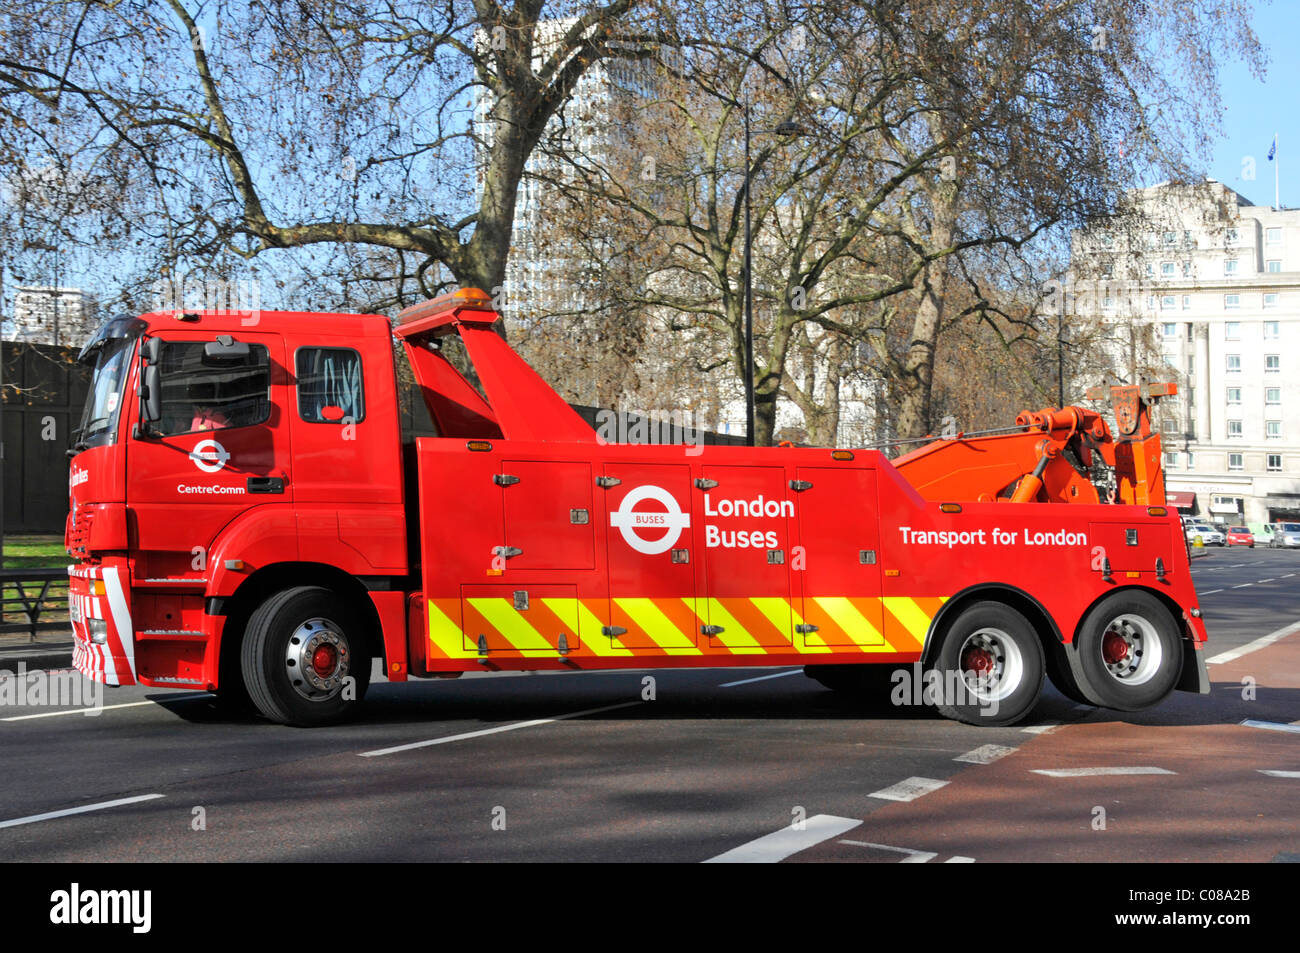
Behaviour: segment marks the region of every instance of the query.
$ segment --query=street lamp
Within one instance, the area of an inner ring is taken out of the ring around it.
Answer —
[[[752,305],[752,244],[751,221],[751,183],[753,172],[750,155],[751,134],[772,134],[782,137],[795,137],[804,131],[800,124],[786,120],[770,130],[751,130],[749,103],[739,104],[744,118],[744,154],[745,158],[744,199],[744,213],[745,217],[744,240],[745,362],[744,376],[746,400],[746,446],[755,446],[755,395]]]

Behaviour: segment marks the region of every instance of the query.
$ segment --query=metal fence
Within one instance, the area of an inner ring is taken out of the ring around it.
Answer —
[[[65,567],[55,568],[0,569],[0,603],[3,607],[3,621],[0,625],[0,634],[28,633],[30,641],[35,641],[39,630],[68,629],[68,572]]]

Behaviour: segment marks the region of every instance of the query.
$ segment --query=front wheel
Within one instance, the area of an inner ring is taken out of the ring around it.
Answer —
[[[940,684],[933,687],[938,695],[937,709],[945,716],[968,724],[998,726],[1013,724],[1028,715],[1039,699],[1044,678],[1044,657],[1037,634],[1026,618],[1013,608],[998,602],[978,602],[964,609],[945,633],[934,670],[940,678]]]
[[[1174,618],[1166,607],[1151,594],[1140,591],[1121,591],[1109,595],[1089,612],[1081,625],[1077,639],[1077,650],[1081,667],[1090,687],[1106,707],[1122,711],[1139,711],[1157,704],[1173,691],[1181,675],[1183,659],[1179,634]]]
[[[359,705],[369,684],[370,660],[360,619],[335,592],[319,587],[297,587],[274,594],[251,615],[241,651],[241,668],[250,698],[261,713],[275,722],[307,727],[336,723],[350,715]]]

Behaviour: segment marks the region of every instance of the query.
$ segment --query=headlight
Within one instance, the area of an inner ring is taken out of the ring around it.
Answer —
[[[96,643],[101,644],[105,644],[107,639],[107,624],[106,620],[100,619],[90,619],[88,622],[88,629],[91,640]]]

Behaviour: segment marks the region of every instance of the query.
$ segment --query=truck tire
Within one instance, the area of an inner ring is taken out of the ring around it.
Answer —
[[[1037,633],[1021,613],[1002,603],[987,601],[972,604],[963,610],[946,631],[935,662],[934,672],[939,676],[937,710],[946,717],[972,725],[1000,726],[1013,724],[1027,716],[1039,701],[1044,677],[1044,657]]]
[[[1106,707],[1122,711],[1137,711],[1151,707],[1173,692],[1181,675],[1183,656],[1176,622],[1166,607],[1153,595],[1137,590],[1114,592],[1095,606],[1085,617],[1076,639],[1080,663],[1090,689]]]
[[[251,615],[240,654],[244,681],[253,704],[266,718],[283,724],[310,727],[336,723],[351,715],[360,704],[369,683],[370,665],[362,623],[339,596],[326,588],[296,587],[273,594]]]

